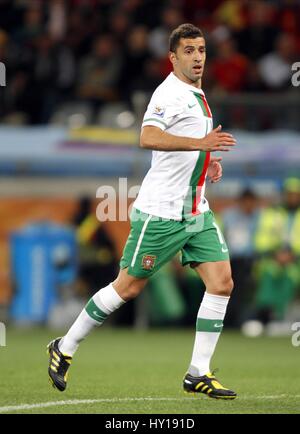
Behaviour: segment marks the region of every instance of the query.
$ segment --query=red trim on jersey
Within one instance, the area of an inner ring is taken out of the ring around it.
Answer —
[[[204,104],[208,114],[208,117],[212,118],[212,113],[209,106],[207,101],[206,98],[202,95],[201,94],[201,98]]]
[[[200,214],[200,211],[197,209],[201,199],[201,196],[202,188],[204,184],[210,160],[210,152],[206,152],[206,155],[204,163],[203,169],[199,178],[196,189],[196,194],[193,202],[192,213],[194,215]]]

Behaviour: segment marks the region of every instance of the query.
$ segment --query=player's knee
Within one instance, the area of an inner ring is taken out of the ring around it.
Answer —
[[[142,291],[147,282],[147,278],[137,278],[132,276],[128,274],[128,269],[121,269],[117,277],[113,283],[113,286],[121,298],[126,301],[133,299],[139,295]]]
[[[132,280],[127,278],[125,279],[119,279],[117,278],[113,283],[115,289],[123,300],[128,301],[137,297],[142,291],[146,283],[146,279],[138,279]]]
[[[231,276],[225,276],[217,282],[216,281],[212,287],[211,287],[209,292],[216,294],[214,295],[225,296],[230,296],[233,290],[234,284],[232,277]]]
[[[219,290],[219,295],[226,296],[230,296],[233,290],[234,284],[233,280],[231,276],[229,276],[225,278],[221,282]]]
[[[143,281],[134,281],[126,288],[124,288],[123,295],[123,299],[127,301],[135,298],[141,293],[144,288],[145,284],[145,282]]]

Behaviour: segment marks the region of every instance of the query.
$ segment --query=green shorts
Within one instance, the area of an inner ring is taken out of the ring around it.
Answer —
[[[130,218],[131,222],[131,230],[124,249],[120,264],[121,269],[128,268],[128,274],[138,277],[145,278],[149,277],[160,269],[163,265],[169,261],[180,251],[182,255],[181,260],[183,266],[189,264],[192,266],[196,263],[212,262],[229,260],[229,256],[228,249],[222,234],[215,221],[213,212],[210,210],[202,214],[181,221],[171,220],[147,214],[133,208]]]

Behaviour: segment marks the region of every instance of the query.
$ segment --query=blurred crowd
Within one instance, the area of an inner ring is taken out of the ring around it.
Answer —
[[[234,284],[234,290],[230,300],[225,320],[226,326],[245,329],[251,335],[257,335],[264,330],[290,333],[290,324],[299,321],[300,301],[300,177],[289,177],[284,182],[281,193],[277,198],[263,199],[256,190],[249,188],[241,191],[234,201],[223,203],[216,197],[212,208],[219,208],[216,218],[224,234],[229,248]],[[45,221],[35,220],[11,239],[11,277],[14,290],[11,294],[11,306],[0,302],[0,319],[7,320],[8,308],[13,321],[48,321],[52,327],[66,327],[71,324],[88,299],[102,287],[115,279],[119,269],[120,250],[113,235],[117,228],[108,227],[106,222],[100,222],[96,216],[97,202],[89,197],[82,197],[64,223],[70,223],[73,229]],[[127,304],[111,318],[112,324],[126,324],[138,327],[157,326],[193,326],[205,288],[195,271],[187,266],[182,268],[179,254],[150,278],[145,291],[131,303]],[[38,285],[40,296],[36,298],[34,277],[39,276]],[[37,304],[36,300],[44,300],[43,304]],[[43,260],[43,268],[38,261]]]
[[[208,56],[204,84],[205,90],[219,95],[246,92],[291,92],[291,65],[300,59],[300,6],[297,0],[268,1],[256,0],[72,0],[0,0],[0,61],[5,64],[7,73],[7,86],[0,89],[0,120],[5,123],[17,118],[22,123],[37,124],[51,122],[53,114],[62,103],[78,101],[88,102],[96,110],[108,103],[122,101],[131,107],[133,94],[137,91],[150,92],[164,79],[171,69],[168,59],[168,38],[171,31],[183,22],[191,22],[199,26],[207,37]]]
[[[291,177],[286,179],[283,185],[281,197],[265,206],[254,190],[247,188],[240,193],[233,206],[228,206],[216,216],[225,236],[229,248],[235,288],[232,295],[225,321],[227,326],[238,327],[254,321],[263,327],[271,324],[292,322],[299,317],[299,308],[295,303],[300,297],[300,179]],[[205,289],[195,272],[189,267],[181,267],[179,255],[150,278],[144,295],[147,308],[144,312],[148,323],[162,325],[192,325],[201,299],[201,294]],[[96,218],[94,210],[89,199],[83,198],[79,204],[73,220],[76,230],[80,253],[78,286],[81,294],[92,295],[101,287],[114,279],[118,270],[118,262],[114,247],[102,226]],[[138,321],[138,312],[132,305],[119,314],[117,321]]]
[[[240,325],[247,320],[255,320],[263,324],[267,324],[273,321],[293,320],[293,302],[299,297],[300,291],[300,179],[291,177],[285,180],[280,200],[266,207],[261,207],[259,198],[250,188],[242,192],[235,206],[225,210],[220,217],[231,255],[231,262],[235,286],[227,320],[234,325]]]

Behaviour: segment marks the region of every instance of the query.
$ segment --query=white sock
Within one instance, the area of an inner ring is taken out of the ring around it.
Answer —
[[[205,292],[203,299],[198,312],[197,319],[196,335],[191,363],[188,372],[193,376],[198,377],[207,374],[210,370],[210,362],[223,327],[223,320],[225,316],[226,310],[230,297],[220,296],[209,294]]]
[[[62,339],[59,344],[59,349],[62,353],[70,356],[74,355],[80,343],[95,327],[99,327],[109,315],[126,302],[118,295],[111,283],[109,285],[99,290],[89,301],[67,333]]]

